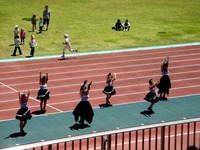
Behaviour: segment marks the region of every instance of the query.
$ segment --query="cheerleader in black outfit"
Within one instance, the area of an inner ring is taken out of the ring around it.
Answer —
[[[160,78],[160,82],[157,87],[159,88],[158,94],[160,94],[160,99],[165,100],[167,100],[166,95],[166,94],[169,95],[169,90],[171,87],[171,83],[170,79],[168,75],[169,71],[168,72],[169,58],[168,56],[163,63],[162,62],[161,69],[162,77]]]
[[[25,125],[26,127],[27,121],[28,120],[30,120],[32,116],[31,115],[30,111],[28,107],[28,101],[30,94],[30,90],[29,90],[27,95],[24,94],[20,92],[18,92],[20,107],[21,108],[17,111],[16,115],[16,119],[20,120],[20,131],[21,133],[25,133],[24,130]]]
[[[81,101],[78,103],[73,112],[74,118],[76,123],[77,121],[78,123],[78,120],[81,125],[85,125],[84,124],[85,119],[90,125],[93,119],[94,113],[91,105],[89,101],[89,95],[90,87],[92,83],[91,81],[88,85],[87,87],[87,79],[83,84],[80,89],[80,93]],[[80,116],[80,120],[79,118]]]
[[[104,88],[103,93],[106,94],[106,104],[108,105],[112,105],[109,100],[110,100],[111,96],[116,94],[116,91],[114,87],[113,83],[116,79],[116,73],[111,74],[110,72],[107,76],[107,81],[106,79],[107,86]]]
[[[42,112],[46,112],[46,104],[48,99],[50,99],[49,93],[50,95],[50,93],[47,87],[48,77],[48,73],[46,73],[46,75],[42,77],[42,73],[40,71],[39,80],[40,88],[37,95],[37,99],[41,100],[40,101],[40,111]]]
[[[145,97],[144,99],[149,102],[151,103],[149,107],[148,106],[148,110],[152,111],[153,113],[153,105],[158,102],[158,98],[156,93],[155,88],[156,87],[158,83],[154,83],[154,82],[151,78],[149,81],[149,92]]]

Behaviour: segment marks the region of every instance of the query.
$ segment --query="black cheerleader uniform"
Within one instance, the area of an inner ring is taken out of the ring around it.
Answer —
[[[114,87],[113,82],[109,82],[107,86],[104,88],[103,93],[107,95],[115,95],[116,93],[116,91]]]
[[[168,75],[168,70],[164,70],[163,68],[162,74],[162,78],[161,76],[160,81],[157,87],[158,87],[159,91],[158,90],[158,94],[165,93],[168,95],[169,95],[169,90],[171,87],[171,83],[170,79]]]
[[[158,97],[157,96],[154,88],[150,88],[149,90],[150,90],[148,94],[147,92],[147,95],[143,98],[147,101],[153,103],[157,103],[158,101]]]
[[[29,109],[27,105],[27,103],[21,103],[21,108],[17,111],[16,115],[16,119],[24,121],[29,120],[33,117],[32,116]]]
[[[50,93],[47,87],[47,84],[42,84],[41,83],[40,88],[37,95],[37,99],[42,100],[46,100],[50,99],[49,93],[50,95]]]
[[[75,122],[79,121],[79,123],[84,124],[85,119],[90,125],[93,119],[94,113],[91,105],[89,101],[88,102],[89,98],[89,95],[87,94],[85,94],[81,96],[81,100],[77,105],[74,110],[72,114],[74,115]],[[80,116],[80,121],[79,119]]]

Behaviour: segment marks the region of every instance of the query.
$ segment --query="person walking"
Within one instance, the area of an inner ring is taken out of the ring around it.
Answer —
[[[19,50],[19,54],[22,55],[22,52],[20,46],[21,42],[20,41],[19,35],[17,35],[15,39],[15,47],[12,55],[10,56],[16,56],[17,48]]]

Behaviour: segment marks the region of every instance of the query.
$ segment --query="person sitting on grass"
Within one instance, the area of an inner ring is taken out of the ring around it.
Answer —
[[[121,31],[123,28],[123,26],[120,19],[118,19],[114,27],[111,28],[117,31]]]

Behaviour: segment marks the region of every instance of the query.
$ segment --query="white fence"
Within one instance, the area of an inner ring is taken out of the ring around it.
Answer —
[[[46,141],[13,147],[7,148],[3,150],[25,150],[23,149],[32,150],[186,150],[188,146],[193,145],[200,147],[200,118],[194,118],[192,119],[186,119],[178,121],[168,122],[163,122],[156,124],[146,125],[142,125],[138,127],[127,128],[123,129],[118,129],[110,131],[105,132],[93,133],[85,135],[70,137],[48,141]]]

